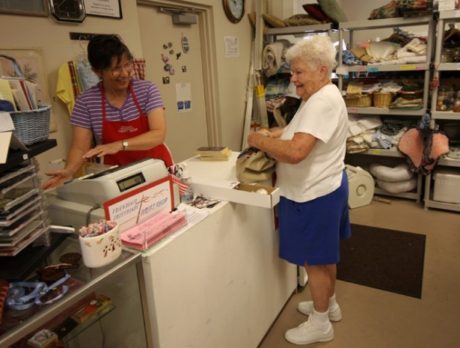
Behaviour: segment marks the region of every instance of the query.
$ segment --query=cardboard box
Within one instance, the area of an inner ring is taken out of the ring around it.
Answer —
[[[460,204],[460,172],[451,170],[443,170],[445,169],[435,171],[433,176],[434,180],[433,200],[442,202],[451,203],[455,203]]]
[[[195,194],[202,194],[207,197],[242,204],[266,208],[271,208],[278,204],[280,199],[279,189],[268,186],[257,184],[240,184],[236,182],[227,182],[213,182],[209,183],[199,182],[192,182],[192,187]],[[257,192],[257,190],[265,190],[266,193]]]

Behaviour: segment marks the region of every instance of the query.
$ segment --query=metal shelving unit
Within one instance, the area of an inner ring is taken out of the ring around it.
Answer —
[[[427,112],[428,104],[430,80],[430,67],[432,47],[433,27],[433,20],[431,16],[411,18],[398,18],[344,22],[339,23],[339,31],[340,43],[345,40],[347,34],[349,38],[349,44],[353,46],[353,34],[357,31],[380,29],[389,29],[413,26],[426,26],[428,39],[427,46],[427,55],[425,63],[393,64],[380,64],[358,65],[348,66],[343,64],[342,58],[343,54],[342,50],[339,50],[339,66],[336,71],[339,76],[339,88],[343,91],[344,80],[351,73],[371,73],[373,74],[384,73],[412,72],[418,74],[423,74],[423,105],[421,109],[412,110],[406,109],[395,109],[375,107],[348,107],[349,114],[368,115],[372,115],[419,118]],[[375,156],[377,162],[382,161],[382,157],[387,157],[391,160],[400,162],[404,158],[398,150],[393,148],[388,150],[382,149],[371,149],[366,152],[358,155]],[[417,202],[421,202],[422,192],[422,185],[423,181],[421,175],[417,176],[417,187],[415,191],[398,194],[394,194],[386,192],[380,189],[376,189],[376,194],[416,200]],[[347,156],[356,156],[359,154],[347,154]]]
[[[446,25],[460,22],[460,10],[452,10],[448,11],[443,11],[439,12],[439,16],[436,27],[437,37],[435,48],[433,78],[441,81],[440,72],[453,72],[460,71],[460,63],[441,62],[441,55],[443,47],[443,38]],[[428,174],[425,178],[425,183],[424,204],[425,208],[434,208],[460,212],[460,204],[451,203],[436,201],[433,198],[433,174]],[[437,123],[440,121],[460,121],[460,112],[446,111],[440,111],[436,110],[438,95],[438,88],[434,88],[432,92],[432,97],[431,101],[432,109],[431,116],[433,121]],[[455,171],[460,175],[460,160],[451,159],[444,157],[439,160],[437,166],[439,167],[450,168]]]

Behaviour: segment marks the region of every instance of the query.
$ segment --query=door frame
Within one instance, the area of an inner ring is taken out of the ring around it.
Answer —
[[[207,134],[209,146],[220,146],[222,142],[221,122],[219,110],[218,86],[217,71],[217,56],[215,47],[212,43],[216,42],[214,33],[215,31],[213,25],[214,21],[212,7],[194,2],[178,0],[174,1],[168,0],[137,0],[137,5],[153,7],[164,7],[182,10],[196,14],[199,18],[198,22],[201,45],[200,49],[201,53],[204,91],[205,116],[207,127]]]

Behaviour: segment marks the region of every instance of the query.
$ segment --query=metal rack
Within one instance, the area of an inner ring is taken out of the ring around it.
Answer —
[[[0,256],[14,257],[28,246],[32,244],[49,245],[49,225],[47,213],[38,177],[38,166],[32,157],[52,145],[53,142],[46,144],[41,144],[36,146],[32,146],[31,150],[13,153],[6,164],[0,167]]]
[[[343,52],[339,49],[339,65],[336,72],[339,76],[339,88],[343,91],[344,80],[351,73],[358,73],[371,74],[386,73],[411,72],[423,74],[424,85],[423,92],[423,105],[421,109],[413,110],[403,110],[375,107],[348,107],[349,114],[368,115],[393,116],[399,116],[415,118],[423,116],[427,111],[428,105],[430,78],[430,66],[432,47],[431,40],[428,39],[426,62],[414,64],[393,64],[371,65],[358,65],[348,66],[343,64]],[[424,17],[410,18],[398,18],[344,22],[339,23],[339,34],[340,42],[344,42],[347,36],[350,45],[353,45],[354,33],[357,31],[380,29],[388,29],[412,26],[427,26],[427,30],[428,38],[433,38],[433,19],[429,16]],[[403,161],[403,157],[395,147],[391,149],[371,149],[364,153],[359,154],[365,156],[369,162],[371,155],[376,161],[381,162],[384,157],[386,161],[399,162]],[[418,174],[417,181],[417,187],[415,192],[409,192],[398,194],[392,194],[380,189],[376,189],[376,194],[416,200],[417,202],[421,202],[423,178]],[[356,161],[359,157],[352,154],[348,154],[347,159],[354,158]]]
[[[451,10],[449,11],[443,11],[439,12],[439,16],[436,27],[437,37],[435,48],[433,71],[433,79],[440,81],[441,72],[451,72],[460,71],[460,63],[442,62],[441,57],[443,46],[443,38],[446,25],[460,22],[460,10]],[[433,174],[428,174],[425,179],[425,183],[424,204],[425,208],[435,208],[460,212],[460,204],[450,203],[437,201],[433,199]],[[437,123],[448,120],[453,121],[460,121],[460,112],[446,111],[440,111],[436,110],[439,88],[435,87],[432,91],[432,97],[431,101],[432,109],[431,116],[433,121]],[[460,174],[460,160],[455,160],[447,158],[441,158],[436,165],[439,167],[448,167]]]

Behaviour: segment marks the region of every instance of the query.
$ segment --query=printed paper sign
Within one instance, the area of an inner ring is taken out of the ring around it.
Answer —
[[[146,220],[156,214],[162,211],[170,212],[174,206],[172,191],[172,183],[169,177],[166,177],[157,181],[150,183],[121,195],[105,202],[104,203],[105,219],[115,221],[120,225],[120,232],[124,231]]]

